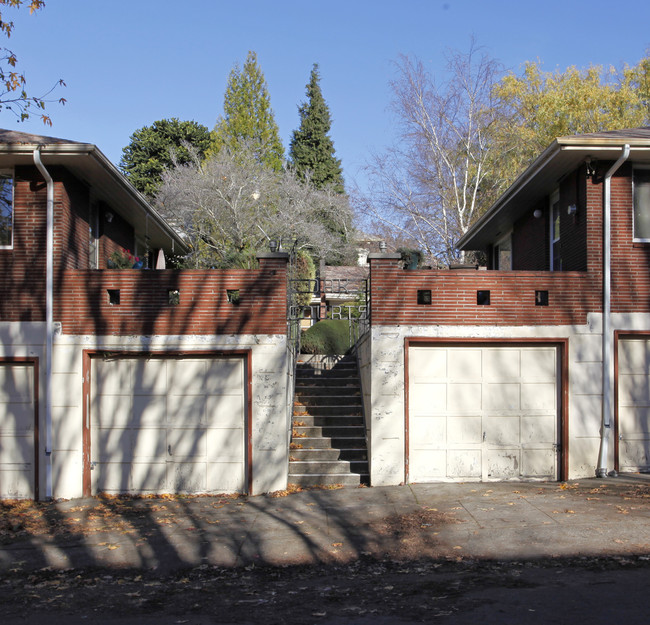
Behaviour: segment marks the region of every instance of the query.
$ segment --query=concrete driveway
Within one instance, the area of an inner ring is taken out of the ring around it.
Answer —
[[[317,563],[344,563],[366,556],[396,560],[422,558],[450,560],[475,559],[517,559],[620,555],[650,556],[650,476],[630,475],[604,479],[586,479],[568,483],[418,484],[404,486],[303,491],[285,496],[219,497],[98,498],[47,503],[0,504],[0,571],[98,567],[155,569],[165,572],[203,565],[235,567],[253,564],[283,565]]]

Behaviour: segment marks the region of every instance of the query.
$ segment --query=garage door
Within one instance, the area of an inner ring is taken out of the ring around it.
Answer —
[[[156,359],[120,358],[110,360],[94,358],[91,365],[91,388],[90,477],[92,492],[167,493],[208,493],[245,491],[245,371],[243,358],[181,359]]]
[[[0,363],[0,498],[35,498],[35,462],[34,458],[35,424],[35,383],[34,366],[30,363]]]
[[[559,410],[558,353],[554,346],[517,347],[501,346],[411,346],[409,350],[409,397],[408,434],[409,480],[413,482],[440,481],[530,479],[558,479]]]
[[[650,339],[626,339],[619,341],[618,376],[618,403],[619,471],[650,471]]]

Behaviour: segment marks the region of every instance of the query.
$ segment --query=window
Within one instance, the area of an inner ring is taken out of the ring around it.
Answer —
[[[98,224],[99,214],[98,207],[96,203],[92,203],[89,208],[89,269],[99,269],[98,244],[99,235],[98,237],[99,226]]]
[[[549,306],[549,294],[547,290],[535,290],[535,306]]]
[[[13,245],[13,191],[14,185],[13,174],[9,172],[0,172],[0,248],[11,248]]]
[[[510,233],[505,237],[504,237],[497,242],[493,249],[493,268],[499,270],[512,270],[512,238]]]
[[[635,241],[645,241],[650,242],[650,169],[635,168],[633,172],[633,236]]]
[[[550,203],[550,217],[551,221],[550,226],[550,249],[551,251],[550,266],[551,271],[561,271],[562,267],[560,239],[560,235],[561,231],[560,226],[560,210],[559,191],[555,191],[551,196]]]

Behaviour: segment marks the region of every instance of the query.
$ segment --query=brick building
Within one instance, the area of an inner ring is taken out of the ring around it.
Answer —
[[[403,270],[396,255],[370,255],[371,333],[362,341],[361,350],[372,484],[446,480],[565,479],[619,471],[650,470],[650,128],[557,138],[458,242],[461,249],[483,251],[489,260],[487,270]]]
[[[286,397],[286,255],[261,254],[257,270],[203,271],[151,270],[160,254],[183,253],[186,244],[94,145],[0,130],[0,440],[0,497],[77,497],[98,492],[261,492],[286,487],[286,473],[274,468],[286,464],[288,449]],[[124,248],[145,262],[143,269],[108,269],[111,253]]]
[[[287,487],[291,424],[291,359],[287,336],[287,256],[261,253],[257,270],[205,271],[107,268],[112,252],[126,247],[152,268],[159,253],[183,253],[184,241],[93,145],[0,130],[0,497],[75,497],[101,492],[264,492]],[[461,249],[484,251],[489,265],[483,269],[405,270],[397,254],[369,254],[370,329],[356,346],[362,379],[371,485],[452,480],[557,480],[650,468],[650,128],[557,138],[458,242]]]

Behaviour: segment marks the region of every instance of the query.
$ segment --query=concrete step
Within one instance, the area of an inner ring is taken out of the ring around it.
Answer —
[[[337,363],[330,365],[315,364],[297,361],[296,366],[297,370],[308,372],[324,373],[338,371],[345,371],[358,372],[357,362],[353,360],[347,361],[340,361]]]
[[[358,415],[325,416],[315,415],[293,415],[293,427],[310,427],[314,426],[327,427],[350,426],[364,426],[363,417]]]
[[[334,375],[326,376],[308,376],[297,373],[296,378],[296,388],[301,389],[305,387],[312,387],[317,386],[324,389],[339,386],[345,388],[355,388],[358,390],[360,385],[357,379],[351,376]]]
[[[295,394],[294,405],[314,406],[312,405],[325,406],[354,405],[361,406],[362,401],[360,393],[344,395],[327,391],[325,392],[316,393],[316,388],[305,392],[298,392]]]
[[[337,484],[352,485],[368,482],[368,465],[360,381],[355,357],[330,357],[308,356],[301,359],[296,368],[296,378],[292,440],[289,467],[289,482],[304,486]]]
[[[355,405],[350,405],[329,406],[313,405],[308,406],[300,405],[294,405],[293,412],[294,416],[310,415],[313,416],[329,416],[333,417],[348,416],[362,416],[362,406],[359,404]]]
[[[360,384],[356,383],[348,383],[344,385],[338,384],[323,384],[315,382],[308,384],[297,382],[295,388],[295,392],[297,396],[306,395],[333,396],[348,396],[352,397],[361,396]]]
[[[351,472],[350,462],[345,461],[335,460],[333,461],[291,461],[289,468],[289,475],[296,474],[347,474]]]
[[[364,446],[346,449],[327,448],[305,449],[292,449],[290,452],[291,462],[298,461],[307,461],[311,462],[320,461],[328,461],[343,460],[350,461],[367,462],[367,452]]]
[[[334,368],[353,367],[357,367],[356,357],[352,355],[339,356],[312,355],[304,354],[300,354],[297,359],[297,367],[310,368],[316,370],[330,370]]]
[[[359,486],[362,480],[368,476],[361,476],[357,474],[349,473],[351,474],[297,474],[289,475],[289,483],[301,486],[317,486],[330,485]]]
[[[358,377],[358,369],[356,363],[342,364],[332,367],[314,367],[298,363],[296,366],[296,374],[301,377],[318,378],[326,379],[332,377]]]
[[[352,436],[344,437],[340,436],[334,437],[325,437],[321,436],[313,437],[294,437],[291,442],[295,447],[289,451],[292,453],[297,449],[329,449],[333,448],[342,451],[366,446],[365,435],[363,437],[357,436]]]
[[[352,425],[348,426],[344,425],[336,426],[326,425],[328,426],[297,426],[292,428],[293,441],[298,442],[304,438],[317,438],[322,437],[331,439],[334,438],[356,438],[365,440],[365,427]]]
[[[355,473],[359,475],[368,470],[368,463],[365,461],[355,461],[351,462],[345,461],[316,461],[312,462],[306,461],[292,461],[289,468],[289,475],[298,474],[311,474],[326,475]]]

